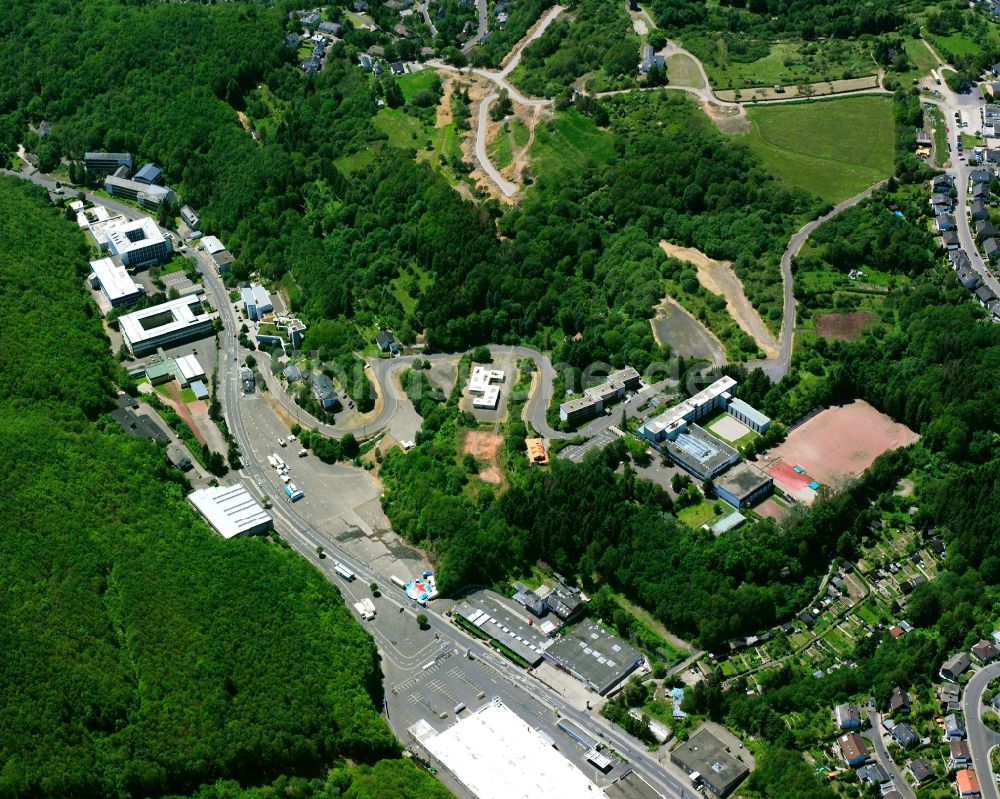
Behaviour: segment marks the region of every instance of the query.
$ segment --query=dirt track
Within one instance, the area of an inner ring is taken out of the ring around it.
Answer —
[[[669,344],[672,353],[685,358],[705,358],[715,365],[722,365],[726,360],[724,347],[715,335],[671,297],[665,297],[656,310],[656,315],[650,320],[655,341],[659,345]]]
[[[690,263],[696,267],[699,281],[708,290],[726,299],[728,313],[744,331],[753,338],[768,358],[776,358],[778,351],[778,345],[774,336],[768,329],[745,295],[741,282],[734,272],[730,262],[722,262],[711,259],[699,250],[672,244],[664,240],[660,242],[661,248],[670,256]]]

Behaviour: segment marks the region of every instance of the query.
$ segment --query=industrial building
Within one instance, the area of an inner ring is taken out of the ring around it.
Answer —
[[[211,487],[195,491],[187,498],[218,534],[227,539],[262,533],[272,529],[272,518],[242,485]]]
[[[130,269],[163,262],[170,258],[172,251],[171,242],[162,233],[154,221],[148,217],[140,220],[119,223],[106,229],[105,247],[113,256],[117,256],[123,265]]]
[[[134,356],[140,356],[177,343],[210,334],[213,330],[213,316],[199,311],[201,300],[196,297],[183,297],[119,317],[119,323],[124,342]]]
[[[469,393],[474,395],[473,408],[495,410],[499,401],[500,387],[493,383],[502,383],[505,379],[505,373],[500,370],[491,370],[481,366],[475,366],[472,371],[468,388]]]
[[[532,667],[540,664],[544,651],[554,643],[547,636],[540,625],[528,624],[522,610],[492,591],[482,590],[468,597],[454,608],[453,613],[461,620],[460,624],[471,627],[508,649]]]
[[[567,401],[560,405],[560,419],[564,422],[575,424],[603,413],[608,406],[622,399],[628,391],[638,390],[641,381],[639,373],[633,367],[627,367],[607,375],[608,379],[602,384],[586,389],[583,397]]]
[[[674,432],[683,426],[687,422],[695,422],[708,416],[717,410],[725,408],[731,398],[728,392],[736,386],[736,381],[728,376],[724,376],[700,392],[650,420],[639,427],[637,434],[655,445],[660,445]]]
[[[90,172],[98,174],[111,174],[117,171],[120,167],[125,166],[130,174],[133,167],[132,155],[127,153],[87,152],[84,156],[84,164]]]
[[[252,284],[241,288],[241,296],[247,318],[254,321],[259,321],[263,314],[273,311],[271,299],[266,289],[262,286],[258,284]]]
[[[755,504],[769,493],[773,487],[773,478],[752,464],[744,462],[732,468],[716,480],[715,487],[717,495],[737,509],[741,509]]]
[[[702,728],[685,742],[677,746],[670,754],[671,762],[685,769],[696,783],[700,782],[717,797],[726,797],[749,773],[749,767],[732,755],[729,748],[706,728]]]
[[[603,695],[619,684],[644,663],[645,659],[641,653],[591,620],[584,620],[570,629],[545,649],[545,659],[568,672],[598,694]]]
[[[600,790],[585,774],[551,745],[551,738],[534,728],[496,698],[439,734],[425,720],[411,726],[409,732],[437,763],[446,769],[478,799],[538,799],[542,797],[599,797]]]
[[[145,208],[155,209],[165,202],[172,202],[177,198],[171,188],[150,184],[112,174],[105,178],[104,187],[107,192],[113,196],[137,202]]]
[[[683,422],[680,426],[674,427],[670,435],[661,445],[661,449],[665,450],[672,460],[699,480],[706,480],[714,477],[739,461],[739,453],[731,446],[713,436],[696,424]]]
[[[112,306],[126,305],[136,301],[143,295],[144,291],[143,287],[135,283],[121,262],[115,259],[106,257],[90,262],[91,270],[90,281],[92,288],[100,288]]]

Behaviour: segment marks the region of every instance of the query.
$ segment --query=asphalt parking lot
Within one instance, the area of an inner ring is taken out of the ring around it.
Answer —
[[[557,457],[570,460],[576,463],[581,462],[587,453],[593,449],[598,448],[603,448],[619,437],[609,429],[604,429],[599,432],[592,438],[582,444],[567,446],[559,453]]]

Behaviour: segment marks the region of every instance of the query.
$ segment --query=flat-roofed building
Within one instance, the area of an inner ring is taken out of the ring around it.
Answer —
[[[130,174],[133,167],[133,161],[131,153],[86,152],[84,156],[84,164],[89,171],[98,174],[112,174],[121,167],[126,166]]]
[[[609,374],[606,381],[598,385],[585,389],[583,397],[567,401],[560,405],[560,418],[563,422],[576,423],[600,414],[609,405],[623,398],[627,391],[634,390],[640,386],[641,380],[639,373],[633,367],[626,367]]]
[[[494,383],[503,383],[505,379],[505,373],[500,370],[492,370],[482,366],[475,366],[472,371],[468,388],[469,393],[474,395],[473,408],[495,410],[499,401],[500,387]]]
[[[176,368],[175,373],[179,382],[183,388],[197,381],[203,381],[207,378],[205,371],[194,354],[188,354],[177,357],[174,361]]]
[[[123,265],[131,269],[163,262],[170,258],[172,251],[171,241],[165,237],[152,219],[144,218],[139,220],[120,223],[106,230],[106,248],[113,255],[118,257]]]
[[[703,727],[686,741],[676,746],[672,751],[670,756],[671,762],[686,770],[691,776],[697,774],[707,789],[717,796],[724,797],[730,794],[750,773],[748,766],[733,756],[726,745],[707,729]]]
[[[637,434],[655,445],[661,445],[687,422],[694,422],[704,418],[717,410],[725,408],[731,399],[730,391],[738,382],[731,377],[723,376],[698,393],[645,423],[639,427]]]
[[[200,219],[196,212],[189,205],[185,205],[180,208],[180,215],[182,219],[189,228],[196,230],[200,223]]]
[[[104,186],[106,191],[113,196],[134,201],[147,208],[157,208],[165,202],[174,202],[175,194],[170,188],[161,186],[148,184],[140,181],[114,175],[110,175],[105,178]]]
[[[119,317],[119,323],[124,342],[134,356],[140,356],[177,343],[210,334],[213,330],[213,315],[200,312],[201,300],[197,297],[183,297]]]
[[[664,439],[661,446],[675,463],[700,480],[706,480],[712,478],[734,464],[739,460],[739,453],[730,445],[714,437],[696,424],[681,421],[680,426],[673,427],[670,432],[670,436]]]
[[[543,735],[496,698],[438,734],[422,719],[407,730],[440,766],[446,769],[478,799],[523,799],[600,797],[600,789],[575,765],[550,744],[551,738]]]
[[[644,663],[645,657],[631,646],[594,622],[587,619],[572,627],[545,650],[545,658],[571,674],[596,693],[603,695],[619,684]]]
[[[718,496],[738,509],[753,505],[769,493],[773,487],[773,478],[752,464],[743,462],[730,469],[719,477],[714,484]]]
[[[210,255],[214,255],[225,250],[226,248],[216,236],[211,235],[202,237],[201,245],[206,253]]]
[[[541,630],[538,625],[528,624],[525,619],[524,608],[489,590],[483,590],[472,594],[454,608],[454,612],[465,625],[470,626],[508,649],[532,667],[541,663],[544,651],[554,643]]]
[[[742,400],[738,398],[732,398],[729,402],[726,409],[729,414],[744,424],[752,430],[760,434],[767,432],[771,423],[771,419]]]
[[[272,518],[243,485],[210,487],[196,491],[189,495],[188,499],[218,534],[228,539],[262,533],[272,529]]]
[[[94,260],[90,264],[94,279],[112,306],[126,305],[136,301],[143,295],[144,289],[134,281],[120,261],[109,257]]]

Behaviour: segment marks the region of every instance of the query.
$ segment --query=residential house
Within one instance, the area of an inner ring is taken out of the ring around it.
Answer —
[[[841,736],[837,740],[837,745],[841,755],[845,761],[849,766],[856,767],[862,766],[868,761],[870,756],[866,746],[860,735],[856,732],[852,732]]]
[[[339,23],[327,21],[323,21],[318,26],[318,31],[334,36],[339,36],[342,31],[342,27]]]
[[[973,185],[978,184],[984,184],[989,185],[992,177],[991,172],[987,169],[980,168],[972,171],[970,174],[970,181]]]
[[[981,220],[976,223],[975,229],[976,231],[976,238],[981,241],[989,238],[993,238],[1000,235],[1000,233],[991,221],[987,220]]]
[[[918,130],[916,136],[916,143],[918,147],[930,147],[932,143],[931,137],[926,131]]]
[[[401,22],[395,25],[393,29],[394,33],[400,37],[404,39],[408,39],[412,38],[412,34],[410,30]]]
[[[939,673],[942,679],[952,682],[957,682],[960,675],[967,670],[971,662],[969,654],[965,652],[960,652],[945,662],[942,666]],[[990,295],[992,298],[992,291]]]
[[[956,787],[958,792],[958,796],[962,799],[978,799],[981,795],[979,783],[975,772],[969,769],[960,770],[956,775]]]
[[[302,62],[302,68],[308,75],[314,75],[318,73],[322,67],[322,61],[314,56],[311,56]]]
[[[861,720],[860,710],[856,704],[852,703],[845,703],[835,707],[834,713],[835,719],[838,729],[843,730],[856,730],[860,728]]]
[[[375,342],[381,352],[388,352],[392,351],[392,347],[396,343],[393,334],[390,330],[382,330],[376,335]]]
[[[954,179],[950,174],[942,173],[932,178],[930,182],[930,190],[934,193],[945,193],[949,194],[955,192],[955,186]]]
[[[949,744],[949,770],[953,770],[966,767],[972,763],[971,754],[968,742],[964,740],[952,740]]]
[[[942,213],[950,213],[954,207],[954,200],[948,193],[937,192],[932,195],[930,202],[936,216]]]
[[[975,199],[970,206],[970,215],[972,220],[977,221],[984,221],[989,219],[989,211],[988,207],[984,201],[980,199]]]
[[[996,693],[990,702],[991,707],[996,711],[1000,712],[1000,692]]]
[[[982,664],[986,664],[991,662],[1000,656],[1000,651],[993,642],[984,639],[973,646],[971,650],[972,654],[977,661]]]
[[[939,700],[943,706],[948,707],[960,701],[961,693],[961,688],[955,684],[949,683],[943,685],[938,688],[938,696]]]
[[[404,64],[400,61],[396,61],[391,63],[390,67],[391,71],[394,76],[400,76],[406,74],[407,70]]]
[[[982,247],[984,256],[992,263],[995,263],[1000,257],[1000,238],[996,237],[991,237],[982,241]]]
[[[862,782],[880,786],[887,784],[891,784],[891,777],[884,767],[878,763],[871,763],[861,767],[856,770],[856,774]]]
[[[900,589],[904,595],[908,595],[919,585],[927,581],[923,575],[918,574],[900,584]],[[945,234],[942,234],[942,239]]]
[[[944,723],[945,735],[951,740],[959,740],[965,738],[966,731],[963,717],[955,713],[952,713],[944,717]]]
[[[989,310],[996,306],[997,300],[992,291],[987,286],[983,285],[975,290],[975,294],[981,306]]]
[[[284,41],[286,47],[291,48],[297,48],[301,41],[301,36],[296,32],[290,32],[285,36]]]
[[[991,103],[987,103],[984,107],[983,112],[984,122],[991,124],[1000,121],[1000,105]]]
[[[385,50],[383,46],[379,45],[372,45],[366,50],[367,54],[373,58],[384,58],[385,54]]]
[[[971,270],[971,262],[967,253],[962,251],[948,253],[948,257],[953,267],[956,271]]]
[[[653,68],[665,69],[665,56],[656,53],[651,45],[646,45],[643,50],[643,58],[638,67],[639,72],[646,74]]]
[[[939,233],[950,230],[957,230],[957,226],[954,217],[950,214],[938,214],[935,220],[936,228]]]
[[[974,290],[981,285],[981,280],[978,274],[970,269],[959,270],[957,274],[957,278],[962,286],[969,290]]]
[[[290,365],[283,370],[283,375],[288,384],[290,385],[302,379],[301,373],[297,366],[293,365]]]
[[[373,63],[371,57],[363,52],[358,55],[359,64],[364,71],[371,72],[373,67]]]
[[[983,183],[977,183],[973,185],[970,193],[973,199],[979,199],[988,200],[990,195],[990,189],[989,184]]]
[[[895,716],[909,714],[911,705],[910,695],[897,686],[893,690],[890,698],[889,707],[890,715]]]
[[[913,777],[915,782],[919,784],[936,776],[935,772],[929,761],[925,758],[921,757],[913,760],[909,763],[907,767]]]
[[[960,248],[960,240],[957,231],[944,231],[941,235],[942,242],[947,250],[955,250]]]
[[[321,15],[314,11],[302,15],[300,19],[302,25],[307,28],[313,28],[319,25],[321,21]]]
[[[313,396],[322,407],[327,410],[332,409],[340,405],[340,400],[335,390],[331,379],[325,375],[321,374],[313,374],[309,376]]]
[[[894,726],[891,732],[891,737],[905,750],[913,747],[919,742],[919,738],[913,728],[909,723],[903,722]]]
[[[990,71],[993,77],[1000,77],[1000,61],[990,67]]]

